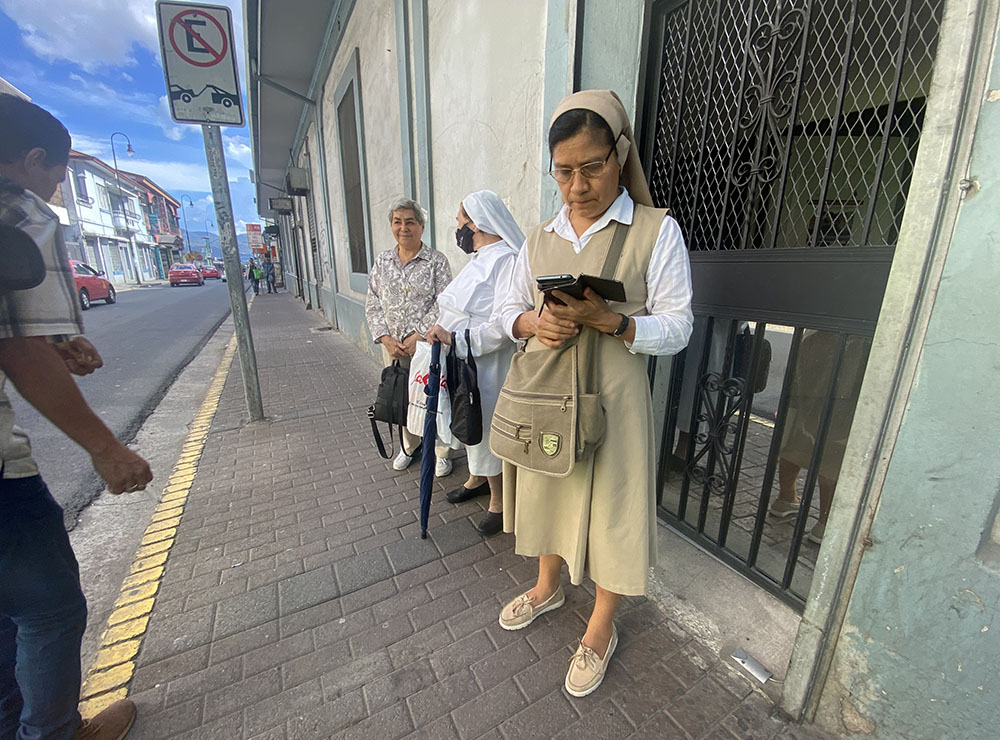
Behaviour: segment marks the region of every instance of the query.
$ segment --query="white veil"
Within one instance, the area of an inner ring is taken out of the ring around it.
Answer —
[[[509,245],[518,251],[525,241],[524,235],[511,214],[500,198],[495,192],[488,190],[482,190],[469,195],[461,202],[466,213],[479,230],[499,236]]]

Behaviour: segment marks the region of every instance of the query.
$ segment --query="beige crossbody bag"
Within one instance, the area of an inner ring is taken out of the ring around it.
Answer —
[[[514,355],[492,419],[489,448],[495,456],[522,469],[559,478],[571,476],[576,462],[588,459],[603,441],[606,427],[605,415],[598,388],[597,346],[601,334],[591,327],[584,327],[578,336],[558,348],[526,352],[523,348]],[[616,272],[629,227],[617,222],[611,244],[600,276],[611,280]]]

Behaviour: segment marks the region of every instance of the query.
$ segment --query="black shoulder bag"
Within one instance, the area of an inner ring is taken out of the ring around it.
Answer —
[[[472,352],[469,329],[465,329],[465,335],[467,350],[467,360],[462,360],[457,356],[456,333],[451,334],[451,350],[448,354],[446,362],[449,394],[451,402],[451,431],[458,440],[468,445],[476,445],[483,441],[483,432],[482,411],[476,363]]]
[[[402,427],[406,425],[408,408],[408,372],[398,361],[394,361],[383,369],[379,386],[377,391],[375,403],[368,408],[367,415],[371,423],[374,440],[381,457],[388,460],[391,456],[392,442],[392,428],[394,424],[400,427],[399,437],[402,449]],[[390,452],[387,452],[377,426],[380,421],[389,424]]]

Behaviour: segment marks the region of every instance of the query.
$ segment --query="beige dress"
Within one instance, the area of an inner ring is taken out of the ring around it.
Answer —
[[[655,561],[655,474],[653,416],[647,373],[647,356],[630,353],[621,339],[600,334],[597,344],[597,379],[607,420],[606,438],[591,460],[578,461],[570,477],[559,479],[523,470],[504,463],[504,530],[516,534],[516,552],[529,556],[557,554],[567,562],[572,582],[579,585],[585,573],[602,588],[623,595],[644,595],[650,564]],[[614,222],[594,235],[583,252],[577,254],[570,243],[539,225],[529,234],[525,245],[533,277],[560,273],[600,275],[614,229]],[[646,315],[646,273],[665,211],[637,205],[615,277],[624,283],[627,303],[613,305],[614,310],[632,316]],[[527,341],[525,351],[548,351],[536,338]],[[536,297],[536,310],[542,305],[540,293]]]

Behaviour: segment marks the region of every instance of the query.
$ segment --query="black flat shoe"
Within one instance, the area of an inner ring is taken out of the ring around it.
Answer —
[[[490,491],[488,481],[472,489],[467,488],[463,485],[453,491],[446,494],[447,501],[457,504],[464,502],[478,496],[489,494]]]
[[[475,528],[482,534],[486,536],[491,536],[497,534],[502,530],[503,520],[503,514],[486,511]]]

